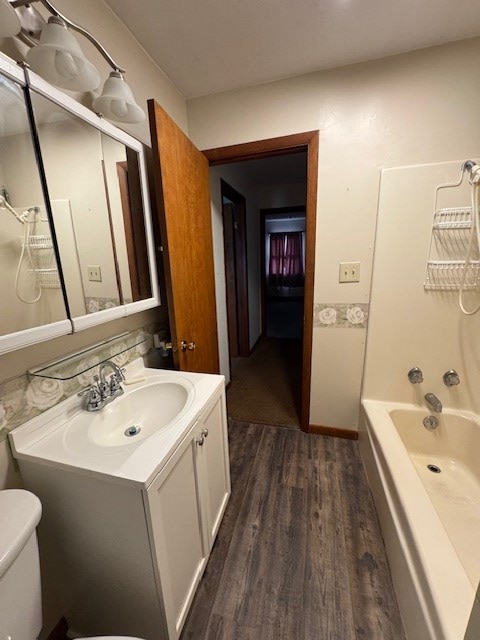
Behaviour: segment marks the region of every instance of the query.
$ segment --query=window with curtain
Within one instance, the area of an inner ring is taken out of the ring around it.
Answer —
[[[302,232],[286,232],[282,233],[269,233],[270,254],[268,280],[268,285],[273,286],[294,287],[303,286],[304,282],[304,270]]]

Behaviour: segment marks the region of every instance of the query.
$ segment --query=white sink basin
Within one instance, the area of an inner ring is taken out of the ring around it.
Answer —
[[[85,412],[76,418],[88,424],[88,437],[96,444],[100,446],[115,446],[133,444],[148,437],[158,430],[166,429],[177,419],[187,403],[191,389],[187,389],[186,385],[176,382],[159,382],[133,390],[117,398],[105,407],[97,412]]]
[[[153,480],[205,407],[206,401],[225,386],[223,376],[216,375],[145,368],[140,358],[126,366],[127,383],[123,385],[124,393],[98,411],[88,412],[83,407],[83,400],[74,395],[13,430],[9,437],[16,457],[49,465],[59,465],[90,474],[107,474],[123,482],[141,483],[143,487]],[[133,435],[125,435],[131,428]]]

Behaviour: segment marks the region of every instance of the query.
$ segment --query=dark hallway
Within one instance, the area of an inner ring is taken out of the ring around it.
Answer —
[[[232,360],[232,381],[227,391],[227,410],[229,418],[263,424],[299,428],[299,413],[301,382],[302,350],[302,340],[261,337],[248,359],[239,357]]]

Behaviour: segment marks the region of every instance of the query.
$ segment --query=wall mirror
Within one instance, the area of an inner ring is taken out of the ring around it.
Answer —
[[[46,205],[25,97],[25,84],[23,71],[13,64],[2,58],[0,62],[0,267],[2,276],[0,280],[0,298],[2,306],[0,325],[0,353],[71,332],[71,324],[68,319]]]
[[[157,306],[159,301],[143,145],[30,72],[26,72],[0,53],[0,263],[2,270],[0,294],[3,305],[0,323],[0,354],[44,340]]]
[[[55,89],[40,78],[29,73],[33,113],[58,245],[70,313],[75,330],[154,306],[159,304],[154,264],[153,247],[142,144]]]

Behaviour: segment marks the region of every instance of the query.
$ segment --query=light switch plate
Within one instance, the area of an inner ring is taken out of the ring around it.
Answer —
[[[88,280],[91,281],[100,282],[102,281],[101,270],[100,266],[98,265],[89,265],[88,267],[87,265],[87,270]]]
[[[339,265],[339,283],[345,283],[360,282],[360,262],[340,262]]]

